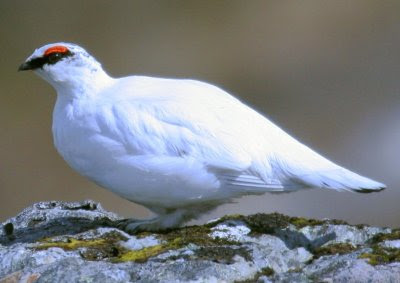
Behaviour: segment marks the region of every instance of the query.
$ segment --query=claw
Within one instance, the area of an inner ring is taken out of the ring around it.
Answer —
[[[153,232],[158,231],[162,229],[160,226],[160,222],[158,218],[154,218],[156,219],[143,220],[131,219],[127,219],[119,220],[116,225],[117,228],[129,234],[135,234],[139,232]]]

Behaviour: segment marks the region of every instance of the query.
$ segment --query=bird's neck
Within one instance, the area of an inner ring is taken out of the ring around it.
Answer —
[[[113,83],[114,79],[107,74],[101,67],[100,64],[87,67],[88,68],[73,67],[49,74],[39,73],[40,77],[41,76],[53,86],[57,92],[58,96],[68,100],[90,96],[94,96]]]
[[[84,70],[80,72],[75,72],[73,76],[70,76],[68,80],[54,84],[54,86],[59,96],[65,96],[73,99],[74,98],[93,96],[100,92],[103,89],[109,86],[114,80],[105,72],[101,69],[96,70]]]

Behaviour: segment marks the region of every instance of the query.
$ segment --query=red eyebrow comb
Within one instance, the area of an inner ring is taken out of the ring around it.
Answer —
[[[47,56],[53,53],[65,53],[69,51],[69,49],[68,48],[64,46],[58,45],[59,46],[54,46],[49,48],[45,51],[43,55],[46,56]]]

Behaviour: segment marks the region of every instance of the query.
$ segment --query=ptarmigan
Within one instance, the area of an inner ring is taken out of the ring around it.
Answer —
[[[289,192],[307,188],[319,188],[343,191],[367,192],[383,190],[385,185],[354,173],[331,162],[290,136],[266,118],[216,86],[195,80],[158,78],[141,76],[132,76],[120,78],[112,78],[102,69],[101,64],[82,48],[71,43],[56,43],[40,47],[20,66],[19,70],[33,70],[57,90],[57,99],[54,110],[52,127],[55,147],[67,163],[78,172],[103,187],[133,202],[143,205],[158,215],[156,218],[139,222],[134,220],[125,227],[130,231],[142,229],[154,230],[177,226],[237,197],[250,194],[261,194],[267,192]]]

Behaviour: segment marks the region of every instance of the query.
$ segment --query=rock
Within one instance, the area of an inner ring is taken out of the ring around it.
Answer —
[[[2,224],[0,235],[0,282],[188,282],[377,282],[400,282],[400,230],[348,224],[338,220],[316,220],[285,216],[277,213],[245,216],[238,215],[226,216],[201,226],[191,226],[155,233],[146,232],[130,235],[118,229],[120,217],[103,209],[100,204],[90,201],[69,203],[53,201],[37,203]]]

